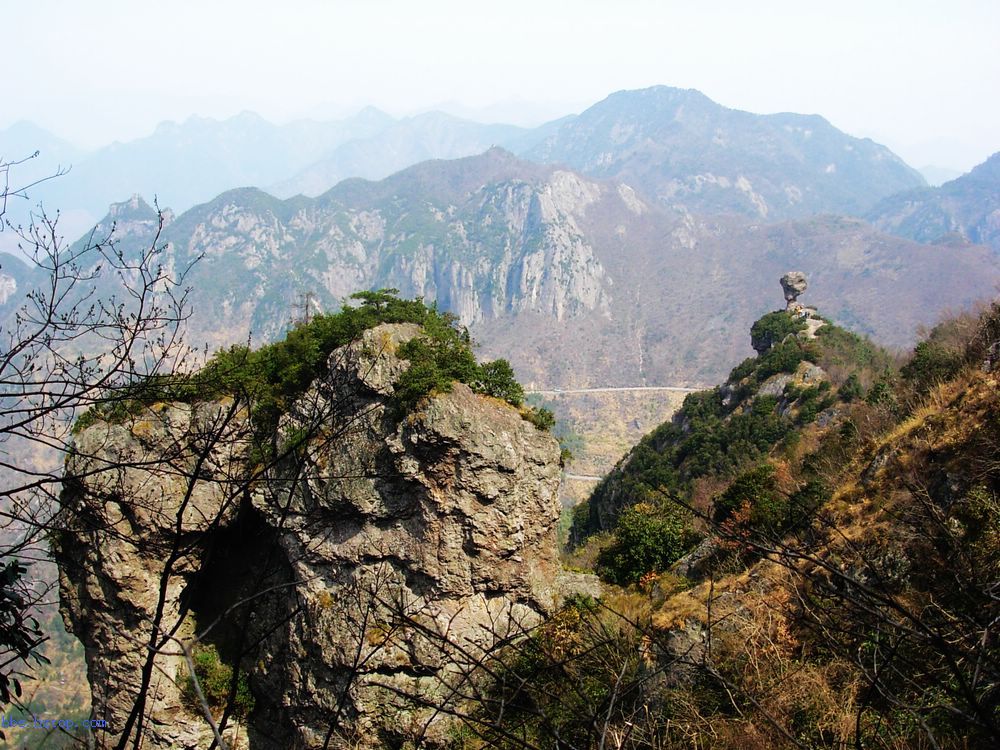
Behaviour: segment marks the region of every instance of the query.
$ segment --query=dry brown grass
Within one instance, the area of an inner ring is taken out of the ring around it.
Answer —
[[[892,750],[930,746],[910,726],[874,726],[879,718],[859,710],[867,683],[853,665],[839,658],[819,657],[811,640],[815,635],[796,624],[800,613],[799,586],[822,570],[820,564],[848,565],[869,563],[867,556],[886,550],[902,549],[909,539],[904,523],[915,510],[914,488],[929,469],[947,470],[949,461],[965,461],[954,469],[970,470],[968,459],[975,448],[992,470],[1000,467],[1000,459],[988,457],[998,446],[984,443],[983,434],[996,434],[1000,404],[1000,384],[994,376],[969,370],[953,381],[933,388],[913,415],[876,438],[874,426],[880,415],[874,414],[871,432],[855,442],[856,453],[838,468],[840,480],[825,512],[828,524],[810,552],[815,558],[791,565],[763,559],[740,574],[725,576],[667,596],[651,615],[651,623],[660,632],[680,629],[697,622],[711,637],[707,662],[728,680],[733,703],[727,715],[703,715],[697,694],[675,695],[674,720],[689,747],[768,748],[788,742],[776,725],[794,733],[800,731],[807,746],[851,747],[858,727],[878,739],[878,746]],[[794,486],[799,462],[787,454],[773,461],[780,490],[785,491]],[[917,611],[927,604],[918,594],[903,592],[898,598],[901,606]],[[859,476],[878,453],[888,456],[882,469],[862,482]],[[871,407],[860,404],[849,416],[861,420],[873,416]],[[960,737],[941,746],[962,748]]]
[[[724,491],[731,482],[715,476],[703,476],[694,480],[688,502],[697,516],[710,516],[714,499]]]
[[[612,536],[610,532],[600,532],[587,538],[584,544],[570,549],[564,549],[562,556],[562,565],[571,570],[593,571],[596,566],[597,558],[601,550],[612,542]]]

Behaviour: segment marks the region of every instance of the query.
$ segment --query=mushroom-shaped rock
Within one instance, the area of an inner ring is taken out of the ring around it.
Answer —
[[[803,293],[807,288],[807,280],[805,274],[799,271],[792,271],[785,274],[779,279],[783,290],[784,297],[789,308],[796,304],[797,297]]]

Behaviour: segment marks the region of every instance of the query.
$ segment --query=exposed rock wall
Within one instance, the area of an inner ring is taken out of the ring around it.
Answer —
[[[95,424],[78,435],[74,470],[130,456],[154,459],[168,449],[176,456],[168,473],[160,462],[97,475],[65,490],[68,529],[58,539],[63,613],[85,645],[96,716],[108,720],[114,734],[127,728],[145,668],[153,687],[144,709],[148,747],[208,747],[211,730],[181,695],[186,673],[180,646],[218,620],[204,637],[229,661],[247,669],[256,707],[245,724],[251,748],[311,748],[357,741],[368,746],[419,735],[426,743],[442,739],[448,721],[414,705],[412,696],[431,703],[447,701],[447,686],[462,678],[463,665],[514,629],[529,626],[556,603],[557,592],[558,444],[507,405],[457,384],[450,393],[435,395],[402,421],[392,412],[392,384],[408,364],[394,357],[395,347],[418,332],[414,326],[380,326],[330,357],[330,375],[312,386],[280,424],[279,460],[268,470],[252,459],[247,439],[228,439],[246,432],[246,416],[230,403],[156,406],[126,425]],[[219,415],[229,415],[230,435],[213,447],[205,441]]]

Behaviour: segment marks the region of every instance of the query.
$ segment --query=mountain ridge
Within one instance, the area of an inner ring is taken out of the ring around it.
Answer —
[[[948,240],[949,235],[956,235],[965,242],[988,245],[1000,253],[1000,151],[967,173],[936,187],[901,193],[887,198],[874,207],[865,217],[875,225],[885,231],[922,242],[939,242]]]
[[[582,113],[524,155],[540,161],[554,161],[595,176],[618,178],[668,206],[678,204],[698,213],[737,212],[764,218],[797,218],[810,214],[830,212],[855,214],[874,204],[876,200],[904,189],[927,185],[923,177],[888,149],[870,140],[848,137],[820,116],[785,113],[761,115],[728,108],[715,102],[697,90],[658,86],[640,90],[615,92]]]
[[[180,212],[231,188],[252,184],[284,197],[300,193],[318,195],[350,176],[380,179],[421,160],[469,156],[499,145],[531,160],[564,165],[594,177],[620,179],[655,200],[698,213],[733,212],[776,220],[822,212],[861,213],[877,198],[926,183],[887,148],[843,134],[818,115],[757,115],[719,105],[698,91],[659,86],[644,90],[615,92],[578,115],[567,115],[534,128],[479,123],[436,111],[398,120],[370,106],[345,119],[329,121],[299,120],[277,126],[249,110],[222,120],[193,116],[182,122],[163,121],[149,135],[86,152],[72,151],[70,174],[34,190],[31,201],[60,207],[65,215],[89,214],[89,222],[77,215],[71,231],[80,232],[112,201],[134,193],[157,197]]]
[[[813,281],[814,299],[836,319],[898,347],[912,343],[918,325],[932,325],[939,310],[988,297],[1000,275],[997,260],[987,249],[973,246],[943,250],[881,234],[861,220],[827,216],[762,225],[740,216],[702,217],[657,207],[625,184],[524,161],[498,148],[478,156],[422,163],[377,183],[351,179],[318,198],[281,200],[255,189],[233,190],[172,219],[162,236],[178,269],[203,256],[190,272],[196,316],[190,332],[196,341],[218,347],[245,340],[250,331],[261,342],[280,336],[290,323],[293,308],[308,294],[322,310],[337,310],[342,299],[357,290],[392,286],[408,297],[421,296],[458,315],[490,355],[510,358],[523,381],[554,387],[638,385],[695,385],[711,381],[747,348],[733,328],[747,326],[766,308],[773,279],[789,267],[805,268]]]

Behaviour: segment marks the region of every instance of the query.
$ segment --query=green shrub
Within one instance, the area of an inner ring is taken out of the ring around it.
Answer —
[[[573,457],[582,453],[585,449],[585,443],[583,437],[574,431],[563,422],[556,425],[552,431],[559,443],[561,451],[567,455],[567,461],[573,460]]]
[[[755,369],[757,361],[757,357],[749,357],[733,368],[729,375],[729,382],[736,383],[742,380],[751,374]]]
[[[796,419],[797,424],[802,425],[808,424],[814,421],[820,412],[834,404],[837,397],[831,392],[832,386],[828,381],[824,381],[819,384],[802,389],[796,389],[795,402],[798,412]]]
[[[827,370],[837,366],[858,370],[882,370],[892,365],[892,359],[888,352],[864,337],[836,325],[828,324],[817,329],[815,342],[819,348],[820,354],[817,364]]]
[[[771,534],[788,531],[806,522],[829,498],[829,489],[824,482],[816,478],[809,479],[802,488],[787,497],[780,492],[776,486],[774,466],[765,463],[752,468],[740,474],[733,482],[714,502],[714,517],[717,522],[724,522],[745,505],[749,510],[748,524],[752,529]]]
[[[453,382],[474,383],[479,373],[477,364],[470,348],[456,336],[440,331],[425,337],[413,338],[401,346],[397,355],[410,361],[410,366],[396,383],[394,399],[404,412],[411,410],[419,399],[433,392],[448,392]]]
[[[845,380],[837,392],[840,399],[845,402],[849,402],[863,398],[865,394],[858,377],[857,373],[852,372]]]
[[[808,360],[814,362],[819,358],[819,353],[815,345],[796,339],[790,339],[776,345],[759,357],[754,374],[755,378],[758,383],[762,382],[773,375],[781,373],[794,373],[801,362]]]
[[[281,416],[315,379],[326,373],[329,356],[334,350],[358,338],[366,330],[384,323],[414,323],[422,327],[423,334],[400,347],[398,354],[412,363],[396,385],[395,399],[401,413],[411,408],[424,396],[434,391],[448,391],[454,381],[466,383],[476,392],[499,398],[519,407],[525,396],[508,362],[502,359],[478,365],[472,350],[472,342],[467,330],[459,325],[456,317],[425,304],[421,299],[402,300],[394,289],[354,293],[350,299],[362,303],[357,307],[346,303],[338,314],[320,315],[288,332],[284,340],[253,350],[246,346],[234,346],[217,352],[201,370],[189,376],[152,377],[105,395],[100,406],[81,415],[74,426],[76,433],[98,420],[120,421],[157,401],[193,402],[228,395],[240,396],[251,404],[254,427],[264,455]]]
[[[724,492],[715,499],[713,514],[716,522],[724,521],[745,504],[749,505],[753,514],[760,507],[759,520],[770,520],[775,511],[775,498],[776,492],[773,466],[764,463],[740,474]]]
[[[210,644],[200,644],[195,648],[192,658],[194,665],[194,672],[206,701],[211,709],[224,709],[229,694],[233,677],[233,668],[222,661],[215,646]],[[241,671],[237,678],[236,691],[233,702],[232,713],[236,716],[242,718],[250,714],[254,707],[254,699],[245,673]],[[198,700],[194,679],[188,674],[182,689],[182,694],[189,706],[198,709]]]
[[[807,481],[805,485],[790,496],[787,503],[787,515],[786,524],[789,529],[800,525],[811,517],[816,510],[826,503],[830,496],[830,489],[821,479],[812,478]]]
[[[965,359],[964,352],[950,351],[943,346],[931,340],[925,340],[917,344],[911,359],[901,370],[900,374],[903,380],[911,385],[919,392],[926,392],[934,385],[954,377],[963,366]]]
[[[872,406],[881,407],[894,416],[898,416],[901,412],[901,407],[891,380],[886,376],[876,381],[869,390],[865,398],[866,403]]]
[[[786,311],[776,311],[765,315],[755,322],[751,328],[751,344],[756,351],[763,352],[780,343],[788,337],[806,329],[805,320]]]
[[[531,423],[538,429],[544,431],[549,431],[555,426],[555,417],[552,411],[543,407],[528,407],[522,411],[522,417]]]
[[[685,520],[669,513],[658,512],[648,503],[639,503],[625,510],[618,519],[611,544],[600,552],[597,561],[597,572],[604,580],[621,585],[635,583],[645,574],[651,571],[662,571],[679,559],[693,544],[694,538]]]
[[[473,387],[476,391],[505,401],[515,406],[522,406],[524,399],[524,391],[521,385],[517,382],[512,367],[506,359],[499,359],[494,361],[484,363],[480,365],[478,375]]]

